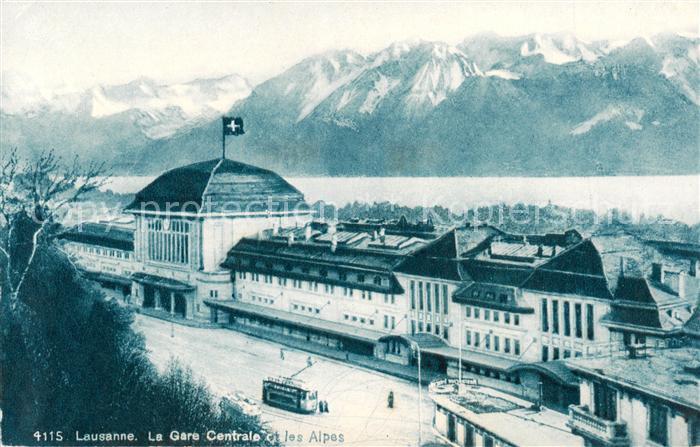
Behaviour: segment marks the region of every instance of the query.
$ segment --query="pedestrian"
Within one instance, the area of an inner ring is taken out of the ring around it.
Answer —
[[[307,359],[307,366],[309,367],[313,365],[313,362],[311,356],[308,356]]]
[[[393,391],[390,390],[388,396],[387,402],[388,404],[388,408],[393,408],[394,406],[394,395]]]
[[[328,402],[326,401],[324,401],[324,407],[325,413],[329,413],[329,409]]]
[[[285,359],[284,352],[284,351],[281,347],[280,349],[280,356],[281,360],[284,360]]]
[[[349,354],[347,351],[345,354],[346,361],[349,361]]]

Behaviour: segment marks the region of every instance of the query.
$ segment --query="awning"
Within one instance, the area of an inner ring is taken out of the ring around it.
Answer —
[[[435,335],[426,333],[418,333],[413,335],[407,334],[395,334],[383,336],[380,341],[385,341],[391,339],[399,339],[405,342],[409,345],[417,344],[422,353],[426,353],[436,355],[448,359],[459,360],[459,350],[448,345],[445,340]],[[504,371],[517,363],[516,361],[485,353],[476,352],[469,350],[462,350],[462,362],[486,368]]]
[[[191,291],[195,289],[194,287],[186,283],[169,278],[165,278],[140,272],[131,274],[131,279],[137,282],[153,286],[181,292]]]
[[[415,344],[422,350],[433,348],[446,347],[447,345],[444,339],[432,334],[426,333],[418,333],[413,335],[405,334],[398,334],[386,335],[381,338],[380,341],[387,341],[393,339],[398,339],[410,346]]]
[[[462,362],[482,367],[502,371],[504,372],[517,363],[517,361],[486,353],[476,352],[469,350],[463,350],[462,355]],[[445,358],[449,358],[455,360],[459,360],[459,349],[448,346],[423,349],[423,352],[439,355]]]
[[[374,343],[378,341],[384,334],[380,332],[348,325],[328,321],[303,315],[299,315],[279,310],[247,303],[242,303],[238,301],[213,301],[205,300],[204,303],[213,308],[225,311],[253,315],[269,320],[278,321],[293,325],[300,326],[310,329]]]
[[[508,369],[508,373],[516,373],[522,371],[533,371],[550,378],[560,384],[570,386],[578,386],[579,382],[578,378],[570,370],[563,361],[559,360],[557,361],[531,363],[519,363]]]
[[[106,273],[86,270],[82,270],[82,273],[89,279],[101,283],[108,283],[121,285],[126,286],[130,286],[132,282],[130,278]]]

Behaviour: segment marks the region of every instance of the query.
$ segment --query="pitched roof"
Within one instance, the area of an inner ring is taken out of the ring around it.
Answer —
[[[460,266],[466,274],[466,278],[475,282],[517,287],[521,285],[529,278],[533,271],[532,267],[511,265],[475,259],[465,259],[460,262]]]
[[[681,298],[667,286],[642,277],[623,276],[619,278],[610,313],[604,317],[603,321],[609,326],[616,327],[634,327],[638,329],[668,332],[674,332],[680,330],[683,324],[689,317],[689,302]]]
[[[58,235],[58,238],[75,242],[104,247],[118,249],[128,251],[133,251],[134,247],[134,233],[133,229],[102,223],[83,223],[73,227]]]
[[[406,259],[396,270],[403,273],[455,281],[467,279],[460,264],[460,260],[471,253],[482,250],[495,235],[503,234],[503,232],[492,226],[469,227],[452,229],[406,258]]]
[[[590,240],[586,239],[568,249],[536,268],[530,278],[521,286],[526,289],[556,293],[582,295],[607,299],[612,298],[602,260],[595,246]]]
[[[304,201],[302,193],[274,172],[228,159],[214,159],[181,167],[165,172],[137,193],[133,201],[126,208],[127,212],[151,211],[228,213],[249,212],[280,211],[302,205]]]
[[[282,228],[276,233],[269,231],[263,232],[259,238],[243,238],[229,250],[227,257],[222,266],[233,270],[244,269],[266,274],[282,275],[290,278],[311,281],[316,281],[386,293],[402,293],[403,289],[393,274],[394,268],[409,254],[423,246],[424,240],[412,237],[403,237],[405,244],[380,244],[365,233],[340,232],[342,242],[323,234],[313,233],[308,240],[302,238],[286,239],[279,234],[297,234],[306,232],[303,228],[291,231]],[[361,283],[350,282],[346,279],[327,275],[329,269],[335,272],[354,270],[389,274],[389,284],[374,284],[372,280]],[[274,261],[280,261],[291,268],[281,271],[275,269]],[[326,276],[321,276],[321,270],[326,270]],[[332,241],[336,241],[337,245],[333,249]],[[307,267],[314,267],[313,272]],[[267,265],[272,263],[272,269]]]

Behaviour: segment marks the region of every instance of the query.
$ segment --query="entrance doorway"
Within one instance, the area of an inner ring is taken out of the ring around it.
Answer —
[[[174,296],[175,303],[174,304],[174,312],[186,319],[187,313],[187,301],[185,297],[180,293],[176,293]]]
[[[153,287],[146,285],[144,285],[144,294],[143,307],[146,308],[154,308],[155,306],[155,291]]]

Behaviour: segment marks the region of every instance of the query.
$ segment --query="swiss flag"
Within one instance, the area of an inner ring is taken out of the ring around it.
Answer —
[[[223,135],[231,135],[236,136],[244,134],[243,121],[241,117],[222,117],[223,131]]]

